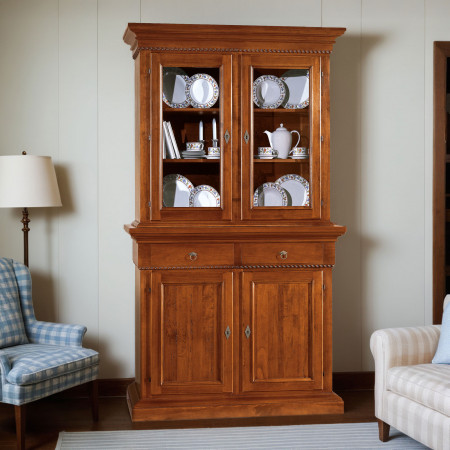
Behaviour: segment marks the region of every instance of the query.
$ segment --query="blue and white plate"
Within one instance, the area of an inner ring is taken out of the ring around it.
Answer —
[[[288,197],[285,189],[275,183],[271,182],[267,182],[256,188],[253,199],[253,206],[256,207],[279,206],[288,206]]]
[[[287,109],[301,109],[306,108],[309,104],[309,70],[305,69],[294,69],[286,71],[280,79],[287,85],[286,103],[282,106]]]
[[[186,83],[188,82],[189,78],[185,72],[181,68],[173,67],[163,67],[163,102],[173,108],[185,108],[189,107],[189,102],[186,97]]]
[[[257,106],[264,109],[274,109],[279,107],[284,102],[286,95],[286,85],[281,79],[273,75],[262,75],[255,80],[253,84],[253,100],[256,105]]]
[[[275,184],[282,188],[286,190],[288,194],[288,206],[309,206],[310,204],[309,184],[308,181],[299,175],[295,174],[287,174],[276,180]]]
[[[189,207],[220,207],[220,196],[218,192],[212,187],[208,185],[201,185],[196,187],[191,191],[189,199]]]
[[[187,178],[182,175],[178,174],[167,174],[163,179],[163,207],[189,207],[189,197],[191,192],[194,188],[193,184]]]
[[[194,108],[211,108],[217,101],[219,97],[219,88],[215,79],[208,74],[200,73],[190,77],[186,84],[185,93],[187,99]]]

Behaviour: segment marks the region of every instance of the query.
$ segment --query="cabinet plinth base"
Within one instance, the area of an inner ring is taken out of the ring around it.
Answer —
[[[178,420],[228,418],[237,418],[283,416],[329,414],[344,414],[344,401],[333,392],[329,393],[319,392],[297,392],[295,396],[272,398],[244,398],[240,397],[201,401],[196,397],[196,401],[159,401],[140,399],[137,387],[135,382],[128,387],[127,400],[132,422],[167,420]]]

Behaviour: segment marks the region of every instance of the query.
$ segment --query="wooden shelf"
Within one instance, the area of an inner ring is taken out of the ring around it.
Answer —
[[[258,164],[263,163],[274,163],[278,164],[283,163],[309,163],[309,158],[307,159],[291,159],[293,158],[285,159],[255,159],[254,157],[253,161]]]
[[[166,164],[167,163],[172,164],[189,163],[187,164],[196,163],[209,163],[207,164],[216,163],[220,163],[220,159],[207,159],[201,158],[199,159],[165,159],[162,161]]]
[[[164,104],[163,108],[163,112],[180,113],[194,113],[198,114],[207,113],[216,115],[220,112],[220,108],[172,108]]]
[[[256,108],[256,107],[252,109],[254,113],[262,114],[263,113],[284,113],[291,114],[296,113],[305,114],[305,115],[309,114],[309,107],[308,107],[301,109],[288,109],[282,108],[272,109],[266,108],[268,109],[260,108]]]

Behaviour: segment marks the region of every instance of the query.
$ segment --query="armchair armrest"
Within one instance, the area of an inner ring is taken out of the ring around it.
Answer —
[[[386,389],[386,378],[387,372],[391,367],[431,363],[431,361],[436,351],[440,335],[440,325],[384,329],[375,331],[372,335],[370,341],[370,346],[375,362],[375,415],[379,418],[381,417],[382,399],[383,393]]]
[[[76,347],[81,347],[83,338],[87,330],[86,326],[54,323],[39,321],[34,321],[31,323],[27,324],[27,334],[31,343],[56,345]]]
[[[4,379],[7,375],[11,369],[9,358],[0,350],[0,362],[1,378]]]

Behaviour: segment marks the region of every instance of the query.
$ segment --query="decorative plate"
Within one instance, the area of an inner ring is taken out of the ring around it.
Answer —
[[[217,83],[214,78],[207,74],[199,73],[190,77],[186,84],[185,93],[187,99],[194,108],[211,108],[217,101],[219,97],[219,88]]]
[[[212,187],[207,185],[201,185],[194,188],[191,192],[189,198],[189,207],[220,207],[220,196],[218,192]]]
[[[163,207],[189,207],[189,197],[191,192],[194,188],[193,184],[185,177],[179,174],[168,174],[163,179]]]
[[[182,69],[175,67],[163,67],[163,101],[169,106],[173,108],[185,108],[189,107],[189,102],[186,97],[185,88],[189,78]]]
[[[309,184],[307,180],[300,176],[296,174],[287,174],[276,180],[275,184],[286,190],[288,194],[288,206],[310,206]]]
[[[305,69],[292,69],[284,73],[280,79],[286,84],[287,88],[286,102],[283,106],[287,109],[301,109],[306,108],[309,104],[309,70]]]
[[[272,75],[263,75],[256,79],[253,84],[253,102],[259,107],[265,109],[274,109],[279,107],[285,99],[286,95],[286,84],[279,78]]]
[[[288,197],[285,189],[278,185],[272,182],[268,182],[263,184],[257,188],[254,194],[253,201],[253,206],[257,207],[266,206],[288,206]]]

